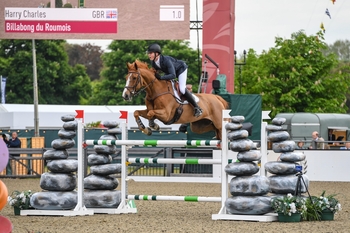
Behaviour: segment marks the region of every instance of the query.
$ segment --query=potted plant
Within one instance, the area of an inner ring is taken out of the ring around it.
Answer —
[[[309,196],[309,198],[307,198],[305,203],[306,207],[307,210],[302,214],[302,219],[305,221],[319,221],[321,220],[320,209],[317,205],[318,200],[318,197],[313,196]]]
[[[281,196],[273,197],[271,200],[271,206],[278,215],[278,220],[281,222],[298,222],[301,220],[301,216],[306,210],[305,199],[299,196],[294,196],[290,193],[289,193],[285,196]]]
[[[325,191],[323,191],[321,195],[318,197],[314,199],[315,206],[316,206],[320,214],[321,218],[321,220],[333,220],[334,218],[334,214],[341,210],[341,205],[338,200],[338,199],[335,198],[336,194],[332,194],[327,196],[325,195]]]
[[[30,205],[30,199],[33,194],[31,190],[26,190],[28,191],[19,192],[21,191],[14,191],[8,198],[8,203],[12,206],[14,207],[14,211],[15,215],[19,215],[21,211],[19,210],[32,208]]]

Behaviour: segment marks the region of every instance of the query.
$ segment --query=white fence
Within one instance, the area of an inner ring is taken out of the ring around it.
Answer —
[[[350,165],[350,150],[305,150],[302,152],[306,154],[307,167],[307,175],[310,181],[322,181],[345,182],[350,182],[350,177],[349,173]],[[271,150],[268,150],[268,156],[267,154],[268,161],[276,161],[279,155]]]

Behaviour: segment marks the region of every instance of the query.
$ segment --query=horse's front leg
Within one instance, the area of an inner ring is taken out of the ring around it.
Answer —
[[[135,120],[138,125],[138,128],[144,133],[149,136],[150,134],[151,136],[152,132],[150,128],[148,127],[146,128],[142,121],[141,122],[140,116],[144,118],[148,119],[147,115],[148,111],[147,109],[145,110],[137,110],[134,112],[134,116]]]
[[[167,115],[167,111],[164,109],[159,109],[155,110],[149,110],[147,114],[148,119],[152,119],[150,120],[150,124],[149,126],[154,129],[158,130],[160,129],[159,125],[154,122],[155,119],[157,119],[163,122],[167,122],[171,120],[170,119]],[[151,125],[151,121],[153,120],[153,125]]]
[[[159,131],[160,127],[156,122],[155,124],[155,118],[153,118],[149,120],[149,127],[154,130]]]
[[[154,102],[150,101],[146,98],[146,106],[148,111],[147,112],[147,119],[149,119],[149,127],[154,130],[158,131],[160,128],[160,126],[156,123],[155,122],[156,117],[154,116],[153,111],[154,105],[153,107]]]

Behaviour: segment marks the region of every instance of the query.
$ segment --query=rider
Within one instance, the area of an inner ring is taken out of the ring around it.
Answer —
[[[168,80],[175,79],[177,76],[178,78],[180,92],[185,96],[189,103],[194,106],[194,116],[199,117],[202,113],[202,109],[198,106],[193,97],[191,93],[187,90],[186,86],[187,74],[187,65],[184,61],[176,59],[170,56],[166,56],[161,54],[161,47],[156,43],[150,45],[147,50],[148,57],[152,62],[152,66],[156,71],[160,70],[164,72],[165,76],[160,76],[158,72],[155,73],[156,78],[163,80]]]

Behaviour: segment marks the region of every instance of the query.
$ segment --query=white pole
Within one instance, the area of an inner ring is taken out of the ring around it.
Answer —
[[[228,177],[224,169],[228,162],[228,147],[227,132],[225,127],[227,123],[229,123],[228,119],[226,118],[231,118],[229,114],[231,110],[223,110],[222,117],[222,129],[221,150],[222,154],[221,163],[221,188],[222,192],[221,197],[221,207],[222,205],[220,212],[222,213],[226,213],[225,202],[228,197]]]
[[[121,203],[118,208],[125,208],[126,203],[127,187],[127,180],[126,182],[127,177],[128,167],[126,164],[126,155],[127,157],[126,145],[122,145],[121,148],[121,163],[122,167],[121,178]],[[128,137],[127,132],[127,127],[125,122],[123,122],[119,125],[121,125],[122,134],[122,140],[127,140]]]
[[[77,118],[78,125],[77,126],[78,137],[77,142],[78,165],[78,171],[77,173],[78,177],[77,204],[74,210],[77,211],[81,210],[85,208],[83,199],[84,181],[84,173],[83,169],[84,159],[83,153],[82,142],[84,141],[84,137],[82,123],[83,125],[82,120],[81,118]]]
[[[35,41],[36,40],[32,39],[32,49],[33,67],[33,88],[34,114],[34,137],[39,137],[39,126],[38,109],[38,92],[37,75],[36,56]]]
[[[261,156],[260,171],[260,175],[263,176],[267,176],[267,173],[264,166],[267,162],[267,135],[266,128],[267,124],[266,122],[262,122],[261,127],[261,152],[262,158]]]

